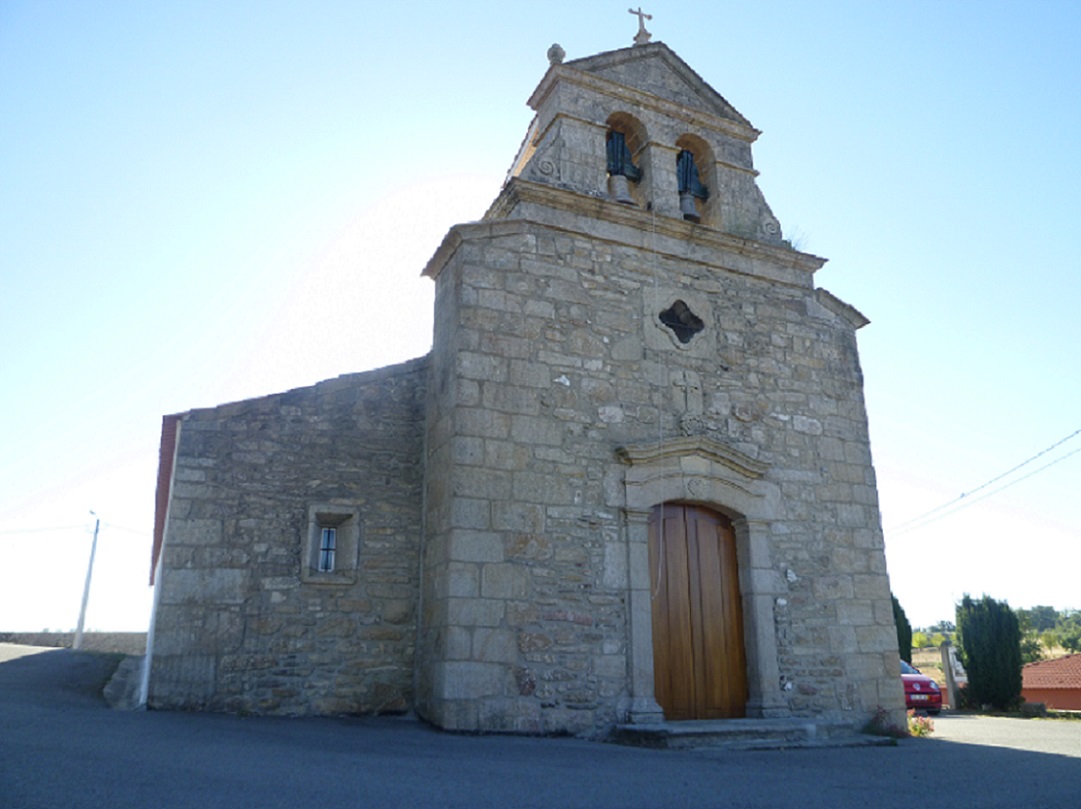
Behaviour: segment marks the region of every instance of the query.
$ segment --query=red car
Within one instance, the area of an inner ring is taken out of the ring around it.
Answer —
[[[910,709],[925,710],[928,714],[935,715],[940,713],[942,705],[942,694],[939,686],[935,681],[901,659],[900,664],[905,697],[906,708]]]

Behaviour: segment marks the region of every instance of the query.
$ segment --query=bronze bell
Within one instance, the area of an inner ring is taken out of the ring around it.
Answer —
[[[622,175],[615,174],[609,176],[608,189],[610,198],[619,203],[627,205],[637,205],[629,191],[629,183],[627,177]]]
[[[697,210],[694,195],[689,191],[680,193],[680,211],[684,219],[693,222],[700,222],[701,218]]]

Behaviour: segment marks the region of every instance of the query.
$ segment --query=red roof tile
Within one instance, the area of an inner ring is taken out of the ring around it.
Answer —
[[[1073,654],[1058,659],[1041,661],[1027,664],[1022,667],[1023,689],[1081,689],[1081,654]]]

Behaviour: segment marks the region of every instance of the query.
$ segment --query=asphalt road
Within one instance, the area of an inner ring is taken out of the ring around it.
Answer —
[[[522,807],[658,808],[663,807],[924,809],[931,807],[998,809],[1079,809],[1081,805],[1081,722],[939,717],[932,738],[904,740],[895,747],[771,751],[655,751],[561,738],[451,735],[407,719],[254,718],[162,712],[112,712],[99,694],[111,661],[95,654],[0,645],[0,807],[7,809],[77,807],[120,809],[334,807]]]

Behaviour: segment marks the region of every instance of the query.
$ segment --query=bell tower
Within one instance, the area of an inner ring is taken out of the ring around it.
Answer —
[[[652,43],[563,63],[556,48],[550,69],[528,102],[537,115],[510,175],[596,197],[607,197],[663,216],[687,219],[730,234],[771,244],[782,244],[781,228],[756,185],[751,149],[760,132],[662,43]]]

